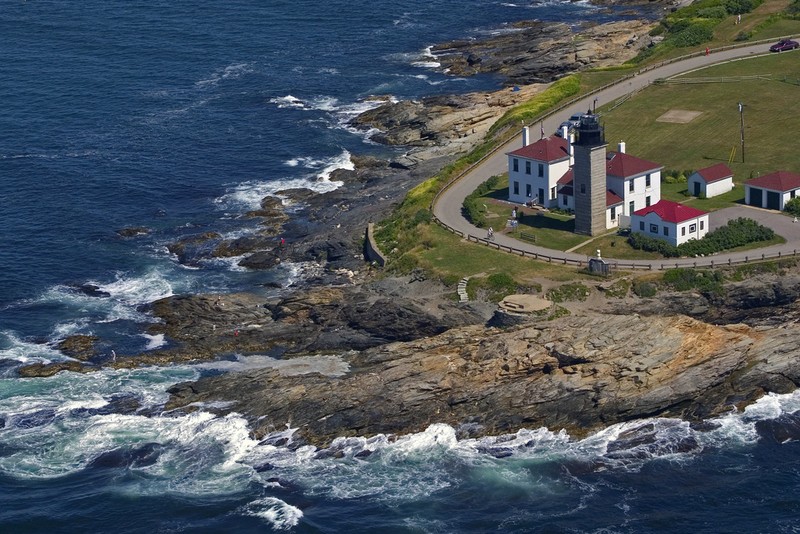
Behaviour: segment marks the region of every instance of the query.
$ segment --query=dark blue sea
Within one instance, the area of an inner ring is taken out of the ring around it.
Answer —
[[[270,272],[250,273],[236,266],[236,259],[207,261],[187,269],[168,253],[165,245],[184,235],[212,229],[232,236],[254,231],[244,214],[273,191],[301,185],[322,192],[338,187],[330,172],[351,165],[351,154],[397,155],[347,127],[347,119],[375,104],[372,95],[402,98],[500,88],[503,81],[491,77],[455,78],[439,73],[427,47],[446,40],[508,30],[506,23],[527,19],[582,21],[619,17],[581,2],[466,0],[333,0],[193,0],[0,0],[0,532],[398,532],[421,533],[500,532],[800,532],[800,395],[768,396],[749,408],[693,428],[678,420],[658,419],[613,426],[583,440],[537,428],[479,440],[456,440],[454,429],[441,424],[394,441],[382,436],[341,440],[346,457],[319,459],[312,447],[276,447],[251,440],[244,418],[197,412],[187,415],[159,414],[170,385],[221,370],[259,364],[257,355],[234,362],[104,371],[86,375],[64,372],[49,378],[18,379],[14,369],[23,364],[64,360],[55,343],[73,334],[97,334],[104,340],[100,350],[133,353],[163,346],[165,339],[143,333],[151,318],[139,306],[175,293],[238,291],[303,276],[303,265],[283,265]],[[145,409],[132,415],[115,414],[114,401],[134,396]],[[115,230],[137,225],[151,229],[148,235],[123,240]],[[102,299],[75,289],[88,284],[104,293]]]

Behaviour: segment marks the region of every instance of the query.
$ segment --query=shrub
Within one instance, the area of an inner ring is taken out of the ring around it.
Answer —
[[[679,255],[686,256],[709,255],[725,250],[729,250],[741,246],[762,241],[770,241],[775,235],[773,230],[763,226],[751,219],[745,218],[739,218],[729,221],[727,225],[710,232],[702,240],[693,240],[678,246]]]
[[[690,24],[669,38],[676,47],[683,48],[695,46],[711,41],[713,38],[713,26],[715,23],[710,24],[706,21],[699,21]]]
[[[723,19],[729,15],[728,10],[723,6],[716,6],[712,7],[706,8],[698,10],[698,16],[702,18],[715,19]]]
[[[795,197],[786,202],[785,207],[785,211],[792,215],[796,216],[800,216],[800,197]]]
[[[637,281],[633,283],[632,289],[634,293],[641,298],[651,298],[655,296],[657,292],[657,288],[654,283],[641,281]]]
[[[580,283],[571,283],[567,284],[564,284],[556,288],[550,289],[547,293],[548,298],[552,301],[557,303],[569,301],[585,301],[588,297],[590,291],[588,287]]]
[[[502,175],[496,175],[491,177],[480,185],[469,195],[465,199],[462,205],[462,212],[465,218],[477,227],[482,228],[486,227],[486,222],[484,204],[482,197],[497,188],[500,184],[503,177]]]
[[[663,278],[664,283],[673,290],[682,291],[696,290],[714,293],[722,293],[723,274],[719,271],[705,270],[685,268],[677,268],[665,271]]]

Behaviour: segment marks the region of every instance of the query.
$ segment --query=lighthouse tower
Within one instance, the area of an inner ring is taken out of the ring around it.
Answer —
[[[573,144],[574,156],[574,184],[575,228],[576,233],[594,236],[607,232],[606,221],[606,194],[607,190],[606,175],[606,146],[603,128],[599,125],[598,116],[591,114],[587,114],[582,117],[577,130],[577,138]]]

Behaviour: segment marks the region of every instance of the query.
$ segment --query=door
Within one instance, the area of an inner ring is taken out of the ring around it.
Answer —
[[[699,197],[701,192],[701,185],[699,181],[696,181],[693,183],[694,187],[694,191],[693,195],[697,197]]]
[[[780,193],[772,191],[767,191],[767,209],[780,210]]]
[[[546,200],[547,200],[545,196],[544,195],[544,189],[540,188],[538,190],[538,203],[544,206],[547,204]]]
[[[749,204],[753,206],[762,207],[762,196],[763,190],[758,188],[750,187],[750,193],[749,197],[750,201]]]

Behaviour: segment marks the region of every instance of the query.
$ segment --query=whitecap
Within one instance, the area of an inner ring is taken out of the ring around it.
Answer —
[[[147,339],[147,343],[144,349],[146,351],[153,350],[161,347],[166,345],[165,335],[163,334],[149,335],[151,334],[141,334],[141,336]]]
[[[51,346],[43,344],[30,342],[20,338],[13,331],[5,330],[0,333],[5,338],[3,344],[4,348],[0,349],[0,360],[14,360],[24,363],[40,362],[45,363],[49,363],[53,361],[61,361],[65,359],[62,353]]]
[[[305,107],[305,104],[299,99],[291,95],[285,95],[287,96],[273,98],[269,100],[270,103],[275,104],[280,108],[292,108],[301,109]]]
[[[194,84],[198,87],[203,87],[217,85],[220,81],[239,78],[243,75],[254,71],[251,64],[247,63],[236,63],[217,70],[212,73],[209,78],[198,81]]]
[[[303,512],[299,508],[292,506],[277,498],[271,497],[266,497],[247,504],[241,511],[242,514],[261,518],[266,521],[274,528],[280,530],[288,530],[297,525],[303,516]]]
[[[331,173],[338,169],[347,169],[351,170],[355,168],[349,151],[343,150],[340,154],[324,159],[319,159],[298,157],[290,160],[287,164],[296,166],[301,165],[311,171],[303,177],[279,180],[242,182],[214,201],[219,207],[226,211],[237,210],[253,210],[258,209],[263,198],[275,195],[278,191],[295,188],[306,188],[318,193],[330,192],[341,186],[341,182],[330,180]]]

